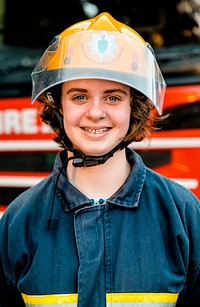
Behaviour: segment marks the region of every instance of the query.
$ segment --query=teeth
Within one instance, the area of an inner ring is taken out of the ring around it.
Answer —
[[[98,134],[108,130],[108,128],[96,129],[85,128],[83,129],[93,134]]]

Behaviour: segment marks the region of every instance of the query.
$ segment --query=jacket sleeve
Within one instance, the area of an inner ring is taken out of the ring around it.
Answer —
[[[177,303],[177,307],[200,307],[200,202],[195,196],[193,202],[191,199],[189,207],[188,205],[185,212],[186,219],[186,223],[185,228],[188,235],[189,249],[188,254],[189,258],[187,268],[187,277],[184,288],[180,294]]]
[[[185,289],[180,293],[179,298],[177,303],[177,307],[190,307],[188,306],[195,307],[199,307],[200,305],[200,265],[199,265],[195,268],[194,268],[188,276],[188,277]],[[192,284],[192,288],[191,286]]]
[[[25,307],[25,305],[22,298],[20,293],[16,293],[9,284],[6,280],[2,263],[1,258],[0,256],[0,307],[6,307],[10,306],[21,307]]]
[[[21,296],[21,294],[14,286],[15,283],[10,280],[12,279],[7,276],[6,272],[11,271],[12,271],[12,266],[8,258],[7,252],[9,244],[7,238],[8,240],[8,221],[2,217],[1,216],[0,223],[0,307],[6,307],[10,306],[21,307],[25,307],[25,304]]]

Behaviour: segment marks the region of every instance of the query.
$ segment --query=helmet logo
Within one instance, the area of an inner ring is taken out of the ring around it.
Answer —
[[[87,44],[90,48],[90,56],[96,56],[102,60],[108,57],[110,57],[113,59],[115,55],[114,54],[116,49],[120,48],[119,47],[115,41],[115,35],[107,33],[105,30],[100,33],[101,34],[96,33],[92,33],[92,38]]]
[[[108,40],[107,42],[104,38],[104,36],[102,36],[101,40],[98,41],[98,49],[102,54],[105,53],[108,46]]]

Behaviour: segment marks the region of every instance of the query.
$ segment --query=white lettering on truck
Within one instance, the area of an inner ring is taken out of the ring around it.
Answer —
[[[0,135],[3,134],[9,135],[10,134],[30,134],[45,133],[49,133],[49,127],[43,123],[41,122],[38,123],[38,118],[37,109],[33,108],[25,108],[21,110],[13,109],[0,110]]]

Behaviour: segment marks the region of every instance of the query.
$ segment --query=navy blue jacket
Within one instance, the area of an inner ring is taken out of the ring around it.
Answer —
[[[139,155],[130,149],[127,149],[127,158],[132,167],[129,177],[124,184],[113,196],[106,200],[101,199],[95,202],[87,197],[69,183],[65,171],[61,168],[66,156],[66,151],[58,152],[52,174],[33,187],[23,193],[10,204],[0,221],[0,307],[6,307],[10,306],[17,307],[49,307],[60,306],[79,307],[130,307],[134,306],[157,307],[187,306],[194,307],[200,306],[200,203],[193,193],[182,186],[158,174],[145,166]],[[50,215],[52,210],[52,221],[50,229],[46,229]]]

